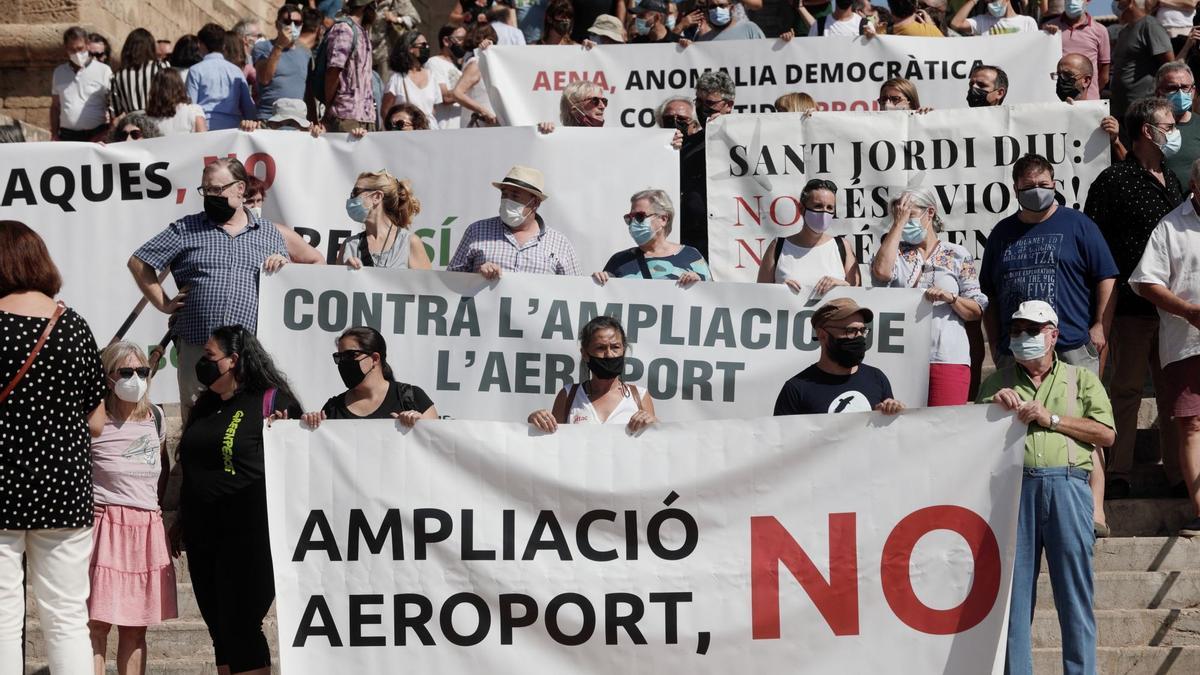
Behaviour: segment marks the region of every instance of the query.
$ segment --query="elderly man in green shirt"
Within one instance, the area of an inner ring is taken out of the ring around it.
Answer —
[[[1115,438],[1112,405],[1098,377],[1087,369],[1065,363],[1056,357],[1054,348],[1058,338],[1058,318],[1052,307],[1044,301],[1021,302],[1010,323],[1010,345],[1017,364],[1000,369],[982,384],[977,403],[996,403],[1014,411],[1027,428],[1007,643],[1006,673],[1032,674],[1031,628],[1042,554],[1046,556],[1062,636],[1064,673],[1096,673],[1096,630],[1093,609],[1093,499],[1088,483],[1094,446],[1110,447]]]

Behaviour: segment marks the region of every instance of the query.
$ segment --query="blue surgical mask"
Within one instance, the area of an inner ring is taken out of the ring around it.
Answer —
[[[998,2],[989,2],[987,8],[990,15],[997,18],[1003,17],[1007,11],[1007,4],[1002,1]]]
[[[299,37],[301,30],[300,26],[296,24],[289,24],[289,32],[293,41]]]
[[[1177,90],[1169,93],[1165,98],[1171,103],[1173,112],[1177,116],[1181,115],[1190,110],[1193,102],[1193,93]]]
[[[1075,19],[1079,17],[1083,14],[1086,2],[1083,0],[1066,0],[1064,13],[1070,18]]]
[[[714,7],[709,10],[708,15],[709,21],[716,26],[724,26],[730,23],[731,19],[731,12],[729,7]]]
[[[674,30],[676,23],[676,15],[668,15],[666,19],[666,26],[668,30]]]
[[[1164,132],[1157,127],[1151,126],[1156,130],[1164,135],[1164,141],[1158,146],[1163,154],[1164,158],[1170,158],[1177,154],[1181,147],[1182,141],[1182,136],[1180,131],[1177,127],[1170,132]]]
[[[638,36],[642,36],[646,35],[650,32],[651,26],[649,22],[642,18],[635,18],[634,26],[635,32]]]
[[[347,199],[346,204],[346,211],[348,216],[356,222],[365,222],[371,209],[362,201],[362,195],[358,195]]]
[[[922,243],[926,237],[925,228],[922,224],[919,218],[911,218],[904,224],[901,234],[901,241],[907,244],[914,245]]]
[[[1017,337],[1010,338],[1010,348],[1015,359],[1019,361],[1034,361],[1044,356],[1048,350],[1046,337],[1041,333],[1031,336],[1022,333]]]
[[[630,235],[637,245],[641,246],[651,241],[657,234],[651,223],[654,216],[649,216],[642,220],[634,220],[629,223],[628,228]]]

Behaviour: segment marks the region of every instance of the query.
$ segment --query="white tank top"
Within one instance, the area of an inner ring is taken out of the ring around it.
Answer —
[[[783,238],[782,250],[777,261],[775,271],[775,283],[782,283],[786,280],[793,279],[801,285],[801,294],[810,293],[822,277],[829,276],[839,279],[845,279],[845,269],[839,253],[836,239],[832,238],[825,242],[813,247],[804,247],[796,245]],[[777,244],[773,243],[767,254],[774,256],[774,248]]]
[[[566,423],[575,424],[613,424],[625,425],[639,409],[637,402],[634,397],[643,395],[635,386],[626,384],[626,390],[629,395],[624,396],[606,420],[601,421],[600,417],[586,393],[584,385],[578,386],[574,399],[571,401]],[[569,393],[569,388],[563,389]]]

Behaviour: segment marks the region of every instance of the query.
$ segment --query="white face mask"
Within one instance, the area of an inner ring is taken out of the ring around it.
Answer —
[[[256,207],[247,207],[250,212],[256,217],[261,218],[262,216],[262,206]]]
[[[131,403],[136,403],[141,401],[146,394],[148,387],[148,381],[135,374],[130,377],[116,380],[113,387],[114,393],[120,400]]]
[[[74,52],[69,57],[72,63],[81,68],[86,67],[92,58],[90,52],[86,50]]]
[[[514,200],[504,198],[500,202],[499,217],[508,228],[513,229],[517,228],[525,221],[526,217],[525,211],[526,205]]]

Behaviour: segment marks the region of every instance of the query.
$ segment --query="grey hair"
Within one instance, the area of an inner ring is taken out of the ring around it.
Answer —
[[[669,234],[672,229],[675,213],[672,201],[667,193],[660,189],[647,189],[635,193],[630,199],[631,204],[644,199],[648,201],[653,209],[658,213],[664,215],[666,219],[665,232]]]
[[[695,105],[693,99],[682,96],[672,96],[663,101],[655,110],[655,119],[656,123],[661,125],[662,118],[665,112],[667,107],[674,103],[683,103],[687,104],[691,111],[691,120],[696,121]]]
[[[900,198],[893,201],[893,209],[905,195],[911,195],[911,203],[919,208],[924,209],[933,208],[933,224],[935,232],[942,232],[944,228],[944,222],[941,217],[939,204],[933,191],[928,189],[906,189],[901,193]]]
[[[1195,79],[1190,67],[1181,61],[1173,61],[1163,64],[1157,71],[1155,77],[1155,85],[1156,89],[1160,87],[1168,75],[1174,72],[1182,72],[1187,74],[1190,79]]]
[[[154,119],[143,113],[139,112],[135,112],[127,114],[121,119],[119,124],[114,125],[109,134],[108,142],[117,142],[120,138],[120,134],[123,128],[127,126],[134,126],[141,130],[144,139],[161,137],[160,129]]]
[[[736,94],[736,87],[734,81],[730,75],[723,71],[716,70],[714,71],[708,71],[700,75],[696,84],[696,93],[698,96],[702,93],[719,93],[724,99],[733,100]]]
[[[250,27],[256,25],[261,28],[262,24],[261,20],[255,17],[244,17],[237,22],[233,27],[233,32],[237,33],[239,37],[246,37],[250,31]]]
[[[560,122],[565,126],[581,126],[572,113],[574,108],[580,100],[593,96],[604,96],[604,91],[599,85],[587,80],[577,80],[567,85],[563,90],[560,100]]]

